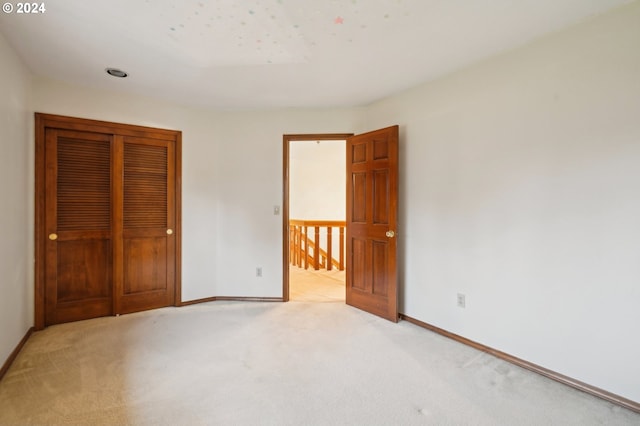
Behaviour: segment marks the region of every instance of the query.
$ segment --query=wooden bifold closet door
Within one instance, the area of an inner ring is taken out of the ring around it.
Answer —
[[[179,261],[180,235],[180,132],[42,114],[36,114],[36,329],[47,325],[175,305],[180,299]]]

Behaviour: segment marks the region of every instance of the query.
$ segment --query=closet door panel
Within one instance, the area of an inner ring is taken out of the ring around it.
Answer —
[[[119,313],[124,313],[156,308],[174,304],[175,247],[173,231],[175,226],[175,179],[174,154],[175,146],[172,141],[142,138],[124,137],[122,152],[123,157],[122,227],[122,265],[118,297]]]
[[[35,113],[36,196],[35,201],[35,328],[41,330],[47,325],[139,311],[174,305],[180,300],[180,186],[181,133],[177,131],[46,114]]]
[[[54,129],[47,129],[46,134],[45,156],[46,166],[45,200],[46,212],[46,246],[45,321],[47,325],[104,316],[112,313],[112,229],[111,178],[112,140],[110,135]]]
[[[126,238],[124,246],[125,263],[124,274],[124,294],[129,295],[137,293],[159,291],[164,292],[167,288],[167,278],[166,274],[167,266],[167,251],[166,236],[154,238]]]

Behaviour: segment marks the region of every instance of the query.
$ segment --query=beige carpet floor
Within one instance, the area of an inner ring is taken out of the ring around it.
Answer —
[[[405,322],[394,324],[347,306],[343,302],[325,303],[293,301],[285,303],[217,302],[58,325],[34,334],[0,385],[0,425],[466,425],[640,425],[640,415],[572,389]]]

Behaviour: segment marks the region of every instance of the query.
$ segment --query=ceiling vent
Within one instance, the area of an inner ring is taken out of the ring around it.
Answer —
[[[106,68],[106,71],[109,75],[120,78],[124,78],[128,76],[128,75],[126,72],[119,69],[113,68]]]

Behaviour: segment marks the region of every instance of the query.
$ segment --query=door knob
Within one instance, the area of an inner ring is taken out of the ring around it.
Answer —
[[[171,229],[167,229],[166,232],[168,235],[172,235],[173,234],[173,230]]]
[[[390,230],[386,232],[386,236],[390,238],[393,238],[395,236],[395,232],[391,230]]]
[[[58,236],[58,235],[54,233],[50,233],[52,234],[49,234],[48,238],[53,241],[53,240],[57,240]]]

